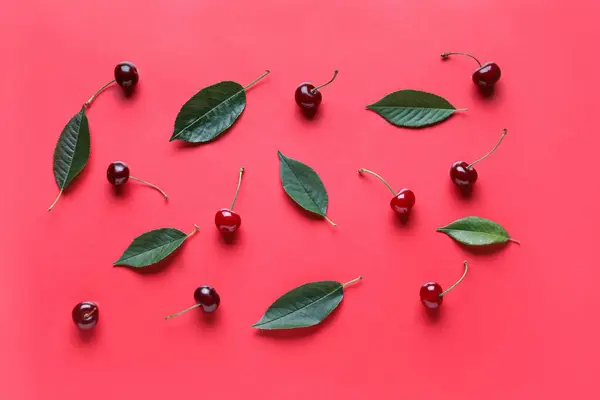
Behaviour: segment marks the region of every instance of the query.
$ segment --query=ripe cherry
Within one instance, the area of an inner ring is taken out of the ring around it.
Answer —
[[[479,64],[479,68],[474,71],[472,75],[472,79],[475,84],[482,89],[491,89],[501,77],[501,71],[499,67],[496,63],[492,62],[488,62],[483,64],[476,58],[472,55],[467,53],[459,52],[448,52],[440,54],[443,59],[447,59],[451,55],[457,54],[458,55],[463,55],[469,57],[473,59]]]
[[[137,84],[139,80],[139,74],[136,66],[130,62],[121,62],[115,66],[114,73],[114,79],[104,85],[93,94],[84,104],[88,108],[95,98],[105,89],[109,86],[115,83],[122,87],[126,95],[130,95]]]
[[[465,277],[468,271],[468,264],[465,259],[464,264],[465,269],[463,274],[461,277],[456,283],[446,290],[442,292],[442,287],[436,282],[427,282],[421,286],[420,291],[420,298],[422,303],[426,308],[431,309],[438,309],[442,305],[444,296],[458,285]]]
[[[244,167],[241,167],[239,171],[239,175],[237,187],[231,207],[228,209],[225,208],[218,210],[215,216],[215,223],[218,230],[224,234],[228,235],[234,233],[241,225],[241,219],[240,215],[233,211],[239,192],[241,185],[242,178],[244,170]]]
[[[473,167],[474,165],[483,160],[493,153],[498,147],[507,133],[505,128],[499,140],[496,144],[487,154],[470,164],[464,161],[457,161],[450,167],[450,175],[452,182],[465,191],[468,192],[472,189],[473,184],[477,181],[478,175],[477,171]]]
[[[413,192],[409,189],[403,189],[398,192],[395,191],[388,182],[375,172],[362,168],[358,170],[359,174],[364,173],[368,173],[376,177],[387,186],[394,196],[390,201],[390,205],[393,210],[401,216],[407,216],[411,211],[415,203],[415,196]]]
[[[310,83],[304,82],[299,85],[295,91],[295,101],[301,109],[307,116],[311,116],[315,114],[322,100],[322,95],[319,89],[333,82],[338,74],[338,70],[335,70],[331,80],[321,85],[316,87]]]
[[[210,286],[205,285],[197,288],[194,292],[194,296],[195,304],[181,311],[166,317],[165,319],[170,319],[180,315],[195,308],[202,307],[203,311],[208,313],[212,313],[219,307],[220,303],[220,297],[214,288]]]
[[[158,186],[146,181],[135,177],[130,175],[130,170],[127,164],[124,163],[124,162],[118,161],[110,163],[107,169],[107,179],[113,186],[118,187],[125,184],[129,179],[132,179],[139,182],[151,187],[157,190],[164,196],[165,200],[169,200],[167,194],[161,190]]]
[[[99,310],[97,304],[93,302],[89,301],[79,302],[73,309],[72,312],[72,318],[75,323],[79,329],[85,330],[93,328],[97,324],[99,317]]]

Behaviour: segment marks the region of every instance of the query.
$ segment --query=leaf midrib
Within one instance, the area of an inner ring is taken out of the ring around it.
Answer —
[[[133,258],[136,257],[142,256],[144,254],[169,245],[177,241],[179,241],[184,242],[187,237],[186,235],[184,238],[178,239],[173,240],[161,245],[154,247],[136,255],[130,256],[126,258],[120,258],[115,264],[117,263],[124,262]]]
[[[271,320],[261,323],[257,323],[253,326],[255,327],[260,326],[277,321],[288,316],[292,314],[300,311],[308,307],[318,303],[326,298],[330,296],[340,289],[344,290],[343,289],[343,287],[340,283],[340,286],[336,287],[334,290],[322,297],[318,299],[318,300],[308,304],[296,310],[290,312]]]
[[[439,110],[452,111],[456,111],[456,108],[448,108],[430,107],[426,107],[406,106],[384,106],[370,105],[366,107],[370,109],[383,108],[399,108],[406,109],[406,108],[410,109],[431,110]]]
[[[462,229],[450,228],[437,228],[438,231],[443,232],[447,232],[445,233],[452,231],[465,232],[474,233],[485,234],[490,236],[495,237],[506,239],[510,239],[510,236],[501,234],[493,233],[482,231],[478,231]]]
[[[79,142],[80,131],[83,120],[84,115],[82,114],[78,124],[77,125],[77,131],[73,153],[68,163],[68,167],[67,172],[63,181],[60,187],[63,191],[67,185],[71,171],[73,166],[73,162],[75,155],[77,151],[77,147]],[[83,109],[76,114],[76,116],[82,113]],[[72,121],[70,120],[67,126]]]
[[[324,215],[324,214],[314,198],[311,196],[309,192],[305,186],[295,173],[288,163],[287,160],[284,155],[280,153],[281,157],[282,161],[283,160],[287,167],[293,175],[296,180],[300,185],[306,194],[313,203],[315,206],[319,211],[320,215]]]
[[[171,139],[176,139],[191,126],[193,125],[206,116],[218,108],[227,103],[233,98],[237,96],[244,91],[243,87],[242,90],[240,90],[235,93],[231,96],[222,101],[222,102],[205,113],[199,117],[197,118],[180,130],[179,134],[178,134]]]

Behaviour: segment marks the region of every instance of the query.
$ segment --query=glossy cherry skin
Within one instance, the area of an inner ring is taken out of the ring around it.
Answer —
[[[488,89],[494,86],[499,79],[501,75],[501,71],[498,65],[492,62],[489,62],[484,64],[479,68],[473,72],[472,77],[474,83],[483,89]]]
[[[130,171],[128,166],[124,163],[119,161],[115,161],[108,166],[107,173],[107,178],[110,183],[115,186],[119,186],[125,184],[128,180],[130,176]]]
[[[316,112],[319,106],[322,101],[322,94],[317,89],[313,94],[314,85],[305,82],[298,86],[295,92],[295,100],[299,107],[305,112],[310,114]]]
[[[133,63],[129,62],[121,62],[115,67],[114,74],[116,83],[120,86],[127,91],[132,90],[137,84],[139,80],[139,76],[137,68]]]
[[[97,324],[99,317],[99,310],[97,305],[93,302],[87,301],[78,303],[73,309],[72,312],[72,318],[75,323],[79,329],[86,330],[93,328]]]
[[[442,305],[443,301],[443,296],[440,296],[443,291],[441,286],[435,282],[428,282],[423,284],[420,290],[420,298],[422,303],[426,308],[431,309],[438,309]]]
[[[194,292],[194,299],[197,304],[200,304],[204,312],[213,312],[219,307],[220,303],[220,297],[214,288],[210,286],[205,285],[197,288]]]
[[[456,161],[451,167],[450,172],[450,176],[453,183],[460,187],[464,189],[468,189],[472,188],[473,184],[477,181],[478,175],[477,171],[473,168],[468,168],[469,163],[462,161]]]
[[[411,210],[415,203],[415,196],[413,192],[409,189],[402,189],[398,194],[391,199],[390,204],[391,208],[396,212],[401,215],[405,215],[409,214]]]
[[[222,209],[216,212],[215,218],[215,222],[217,229],[221,232],[225,234],[231,234],[238,230],[241,225],[241,216],[232,210],[228,209]]]

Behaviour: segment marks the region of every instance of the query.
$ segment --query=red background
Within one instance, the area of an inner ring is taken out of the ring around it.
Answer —
[[[587,397],[596,391],[598,340],[597,190],[597,70],[600,8],[595,0],[372,1],[173,1],[65,0],[54,2],[25,0],[5,3],[0,18],[0,98],[3,165],[0,302],[0,396],[4,399],[184,399],[193,398],[332,399],[534,399]],[[198,89],[225,79],[247,84],[267,68],[273,73],[249,91],[247,108],[234,128],[211,144],[195,147],[168,142],[178,109]],[[52,153],[61,129],[91,93],[111,78],[115,63],[132,60],[141,70],[137,96],[126,100],[115,85],[102,94],[88,111],[93,144],[88,166],[50,214],[45,211],[58,192],[52,172]],[[349,290],[340,308],[318,328],[278,334],[262,334],[250,328],[274,299],[295,286],[313,280],[350,280],[362,273],[364,281]],[[402,87],[430,91],[470,110],[426,131],[395,128],[364,107]],[[195,222],[202,228],[161,271],[149,275],[111,266],[134,237],[153,228],[171,226],[190,232]],[[339,227],[305,216],[288,200],[279,182],[277,149],[316,168],[330,196],[329,216]],[[433,229],[468,214],[495,219],[522,243],[491,254],[473,254]],[[474,160],[494,145],[504,127],[510,131],[499,151],[478,167],[480,177],[474,197],[466,202],[457,195],[448,177],[448,168],[456,159]],[[469,78],[475,62],[459,56],[442,63],[441,51],[470,51],[485,61],[497,61],[504,72],[493,99],[482,99]],[[236,208],[244,220],[237,244],[225,245],[213,225],[214,212],[230,204],[239,166],[248,168]],[[409,225],[399,225],[389,207],[389,191],[375,179],[356,176],[359,166],[378,171],[397,188],[411,187],[418,200]],[[461,275],[463,258],[472,264],[466,280],[446,298],[439,320],[428,319],[418,299],[418,288],[429,279],[448,287]],[[338,81],[325,89],[318,119],[305,121],[293,101],[293,91],[301,81],[324,82],[339,68]],[[104,176],[109,161],[126,160],[135,176],[157,183],[171,196],[167,205],[152,189],[131,182],[123,197],[116,196]],[[223,303],[211,322],[197,311],[166,322],[163,317],[192,303],[193,289],[203,283],[216,286]],[[83,299],[99,302],[102,318],[92,338],[81,338],[70,317],[72,306]]]

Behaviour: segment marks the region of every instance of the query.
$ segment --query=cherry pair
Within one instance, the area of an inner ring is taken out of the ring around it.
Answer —
[[[136,66],[130,62],[121,62],[114,68],[114,79],[104,85],[93,94],[84,104],[88,108],[95,98],[106,88],[114,83],[116,83],[124,90],[126,95],[131,95],[139,80],[139,74]]]
[[[455,288],[459,283],[463,281],[468,271],[468,264],[466,260],[464,262],[464,272],[460,279],[454,284],[450,287],[447,290],[443,291],[441,285],[433,281],[427,282],[422,285],[420,289],[420,298],[423,305],[427,308],[433,310],[438,309],[442,305],[444,296],[449,292]]]
[[[327,82],[316,87],[310,83],[306,82],[301,83],[295,90],[295,101],[305,115],[305,116],[310,117],[314,116],[318,109],[322,101],[322,94],[318,89],[328,85],[334,81],[339,71],[335,70],[332,78]]]
[[[470,54],[461,52],[447,52],[441,54],[442,59],[447,59],[451,55],[463,55],[474,59],[480,66],[472,74],[472,80],[482,90],[491,90],[501,77],[501,71],[498,65],[493,62],[489,62],[482,64],[477,58]]]

